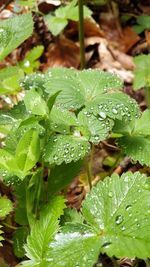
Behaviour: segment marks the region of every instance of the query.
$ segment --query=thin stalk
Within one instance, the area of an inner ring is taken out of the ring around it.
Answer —
[[[91,161],[88,161],[87,159],[86,166],[87,175],[90,191],[92,188],[92,179],[91,166]]]
[[[94,150],[94,146],[92,145],[91,149],[90,158],[87,158],[86,161],[86,169],[88,181],[89,187],[91,191],[92,187],[92,165]]]
[[[80,51],[80,61],[81,61],[80,65],[80,69],[84,69],[85,67],[85,54],[84,39],[84,17],[83,4],[83,0],[78,0],[78,4],[79,18],[79,35]]]
[[[145,96],[147,104],[147,106],[150,110],[150,86],[147,86],[145,89]]]
[[[1,223],[4,224],[2,225],[8,228],[13,230],[17,230],[17,227],[11,225],[5,222]]]

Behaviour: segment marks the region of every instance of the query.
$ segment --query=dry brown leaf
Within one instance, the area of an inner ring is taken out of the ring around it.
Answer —
[[[122,55],[122,59],[120,58],[120,63],[117,58],[117,61],[112,52],[110,51],[114,49],[109,45],[108,46],[108,41],[105,39],[101,38],[101,42],[98,47],[99,60],[101,60],[92,67],[97,68],[101,68],[99,69],[104,70],[117,74],[122,80],[127,82],[130,83],[133,81],[133,76],[134,78],[132,71],[126,69],[124,64],[122,64],[123,56],[127,59],[126,57],[128,57],[127,55],[122,53],[120,57],[121,57]],[[117,56],[117,53],[119,56],[119,51],[115,50],[114,50]],[[129,61],[128,63],[128,68],[129,66]]]
[[[111,52],[115,60],[119,62],[123,68],[125,68],[127,70],[133,70],[135,66],[135,64],[133,62],[133,58],[130,56],[118,50],[111,47],[109,47],[109,49]]]
[[[145,34],[146,40],[148,44],[149,46],[150,44],[150,31],[149,30],[145,30]]]
[[[131,27],[127,27],[123,29],[123,40],[125,48],[124,52],[128,52],[137,42],[141,39],[139,35],[134,31],[133,30]]]
[[[49,67],[58,67],[56,66],[71,67],[78,68],[80,63],[80,58],[79,47],[72,41],[68,39],[63,36],[62,36],[58,38],[57,38],[55,43],[52,43],[50,44],[46,53],[46,57],[47,61],[45,65],[44,63],[42,66],[42,70],[46,71]]]
[[[90,18],[91,19],[85,19],[84,22],[84,34],[85,38],[88,37],[95,36],[104,37],[105,35],[105,34],[98,24],[96,23],[94,19]],[[78,23],[74,21],[70,21],[68,26],[66,30],[65,31],[65,35],[69,38],[71,38],[75,36],[78,36]]]

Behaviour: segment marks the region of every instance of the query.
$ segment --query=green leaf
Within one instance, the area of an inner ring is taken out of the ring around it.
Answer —
[[[102,117],[95,116],[87,111],[88,110],[84,109],[78,114],[78,120],[80,125],[79,128],[81,131],[83,136],[87,136],[90,142],[97,144],[98,143],[103,140],[107,138],[111,129],[112,129],[113,125],[114,124],[112,120],[106,117],[104,120]]]
[[[79,135],[80,133],[76,132],[74,136],[72,135],[60,135],[62,134],[55,135],[49,138],[49,140],[45,147],[45,149],[43,155],[44,160],[50,164],[54,164],[59,165],[63,163],[63,162],[68,163],[72,161],[77,161],[80,159],[84,158],[87,153],[88,153],[90,149],[90,145],[87,140],[87,139]]]
[[[61,218],[61,225],[65,226],[64,225],[66,224],[71,223],[78,223],[83,224],[84,220],[84,218],[81,213],[79,213],[76,209],[72,208],[67,208],[64,210],[64,214]]]
[[[93,114],[98,117],[98,119],[104,120],[108,117],[114,120],[118,119],[119,120],[129,121],[134,118],[138,118],[140,114],[140,111],[138,106],[135,100],[132,99],[127,95],[123,93],[119,92],[120,93],[111,93],[102,95],[99,99],[92,101],[87,104],[86,111],[89,114]]]
[[[137,34],[139,34],[143,32],[144,30],[144,26],[140,25],[133,25],[132,28]]]
[[[78,7],[77,5],[76,7],[77,1],[78,0],[73,0],[64,7],[60,6],[61,7],[57,8],[54,14],[55,14],[55,16],[49,15],[44,16],[44,18],[49,30],[53,33],[52,34],[56,36],[57,35],[65,28],[68,23],[68,20],[78,21],[79,20]],[[92,12],[90,9],[85,6],[84,7],[84,17],[86,18],[91,16]]]
[[[38,59],[42,54],[44,50],[44,47],[39,45],[40,46],[37,46],[30,50],[25,57],[25,59],[23,61],[19,62],[19,66],[23,69],[26,74],[30,74],[31,73],[39,67],[40,63],[38,60]]]
[[[11,176],[16,175],[22,179],[23,179],[23,175],[22,171],[20,171],[17,165],[17,163],[15,159],[13,154],[9,153],[8,151],[4,149],[0,149],[0,171],[2,171],[2,175],[5,180],[6,175],[7,176]]]
[[[26,108],[28,111],[29,112],[33,114],[43,116],[47,114],[48,110],[46,103],[39,93],[34,90],[36,89],[32,89],[28,92],[27,92],[24,98],[24,101]]]
[[[61,91],[59,91],[54,94],[55,95],[50,96],[50,97],[47,102],[48,110],[49,108],[49,113],[50,113],[53,106],[55,102],[57,97]]]
[[[10,94],[14,94],[20,90],[21,89],[20,84],[20,80],[23,79],[24,75],[23,71],[20,68],[16,67],[8,67],[1,70],[0,71],[0,80],[1,78],[0,87],[0,94],[4,94],[8,95]]]
[[[148,29],[149,31],[150,27],[150,16],[146,15],[140,15],[142,16],[138,16],[137,19],[137,23],[140,25],[144,26],[144,29]]]
[[[134,120],[127,124],[124,122],[119,123],[117,122],[113,129],[113,132],[117,133],[121,133],[123,135],[120,139],[119,137],[117,142],[122,149],[124,153],[130,157],[135,161],[139,161],[141,165],[147,164],[146,165],[150,166],[150,115],[150,111],[146,109],[142,114],[141,118]]]
[[[13,249],[15,256],[19,258],[23,258],[25,256],[25,252],[24,245],[25,245],[28,233],[28,229],[24,227],[20,227],[14,232],[13,237]]]
[[[2,218],[9,214],[13,209],[13,207],[12,202],[8,199],[4,197],[0,197],[0,218]]]
[[[63,133],[71,133],[72,128],[76,126],[78,126],[78,122],[76,117],[74,113],[64,109],[60,109],[60,108],[54,106],[51,111],[50,116],[50,129],[55,132]]]
[[[131,159],[135,161],[140,161],[138,162],[142,165],[146,164],[144,165],[150,166],[150,137],[148,138],[143,137],[145,136],[128,136],[128,135],[123,137],[119,139],[118,140],[118,144],[122,149],[124,153],[130,157],[131,157]]]
[[[150,66],[150,55],[139,55],[135,57],[134,58],[134,62],[136,66],[134,73],[135,76],[134,81],[134,85],[133,83],[134,90],[137,90],[145,86],[149,86],[150,82],[150,74],[149,70]]]
[[[49,247],[48,255],[47,256],[47,260],[49,263],[48,267],[57,266],[55,267],[60,267],[64,266],[71,267],[78,266],[82,267],[87,266],[85,267],[90,267],[94,266],[94,263],[96,263],[99,255],[101,242],[98,236],[88,227],[83,225],[83,227],[81,224],[81,231],[80,229],[78,224],[76,228],[75,228],[70,232],[61,233],[55,236],[55,242],[51,243]]]
[[[29,51],[25,57],[25,59],[31,61],[29,62],[33,62],[39,58],[42,54],[44,50],[44,47],[41,45],[39,45],[35,47]]]
[[[16,160],[19,168],[24,172],[26,172],[32,168],[37,162],[39,158],[40,154],[40,140],[38,134],[38,132],[32,129],[28,131],[27,131],[20,140],[17,146],[16,151]]]
[[[52,199],[52,200],[42,212],[40,218],[40,220],[36,222],[33,226],[31,230],[31,234],[28,236],[27,240],[27,244],[25,247],[27,257],[31,259],[32,260],[26,263],[30,266],[30,262],[32,264],[31,266],[42,266],[48,266],[46,265],[42,265],[46,258],[47,252],[49,248],[49,244],[54,238],[55,234],[58,230],[59,226],[58,225],[58,218],[63,214],[63,210],[65,206],[64,204],[64,200],[62,197],[58,196],[58,197]]]
[[[78,161],[76,162],[72,162],[68,164],[64,164],[64,163],[59,166],[55,166],[55,167],[51,169],[50,174],[50,175],[48,178],[48,191],[49,195],[51,195],[55,193],[60,191],[63,188],[69,184],[76,176],[79,172],[81,168],[83,162],[82,161]]]
[[[47,93],[51,95],[55,93],[59,90],[62,90],[57,98],[56,104],[62,106],[62,108],[73,109],[78,109],[90,102],[96,99],[101,99],[102,94],[105,94],[110,91],[113,90],[121,89],[122,83],[118,77],[112,74],[95,70],[90,70],[78,71],[73,69],[59,68],[53,68],[48,73],[45,78],[45,82],[44,86]],[[59,83],[61,79],[61,84]]]
[[[48,15],[44,16],[45,21],[48,27],[48,28],[54,36],[56,36],[66,27],[67,23],[68,23],[66,18],[64,18],[56,17],[51,15]]]
[[[0,21],[0,60],[2,60],[11,52],[16,48],[25,40],[32,34],[33,28],[33,24],[32,15],[30,14],[22,14],[24,15],[15,16],[15,17]]]
[[[110,178],[106,178],[103,182],[99,182],[97,186],[93,188],[90,194],[89,194],[84,202],[82,212],[85,218],[90,225],[95,228],[103,244],[102,247],[102,253],[106,253],[109,257],[115,256],[119,258],[124,257],[134,258],[132,257],[145,258],[150,256],[150,248],[149,235],[147,235],[150,229],[150,223],[149,225],[150,215],[149,210],[150,197],[149,190],[147,190],[147,183],[149,180],[146,176],[138,173],[133,174],[129,172],[124,174],[123,174],[121,178],[115,174]]]

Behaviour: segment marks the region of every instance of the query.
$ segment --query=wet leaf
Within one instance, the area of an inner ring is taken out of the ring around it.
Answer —
[[[16,48],[25,40],[32,34],[33,28],[33,24],[32,15],[30,14],[24,14],[19,16],[18,16],[4,20],[1,20],[0,23],[0,60],[4,59],[6,56]]]
[[[4,218],[6,216],[13,210],[13,206],[12,202],[8,199],[4,197],[0,197],[0,218]]]
[[[62,134],[55,135],[49,138],[49,140],[45,147],[45,151],[43,152],[43,156],[44,160],[50,164],[54,164],[59,165],[63,163],[63,162],[68,163],[72,162],[73,161],[75,162],[85,157],[85,155],[89,152],[90,148],[90,145],[85,137],[80,136],[79,132],[73,134],[75,135],[60,135]]]
[[[40,142],[38,134],[38,132],[32,129],[28,131],[27,131],[20,140],[17,146],[16,151],[16,160],[19,168],[24,172],[26,172],[31,169],[35,165],[39,158],[40,154]]]

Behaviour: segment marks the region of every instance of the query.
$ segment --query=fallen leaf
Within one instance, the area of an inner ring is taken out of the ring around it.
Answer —
[[[53,67],[61,66],[66,67],[71,67],[78,68],[80,63],[80,54],[79,47],[72,41],[68,39],[63,36],[56,38],[56,43],[51,43],[48,48],[46,53],[46,57],[47,61],[46,63],[42,65],[42,70],[46,71],[48,68]]]

